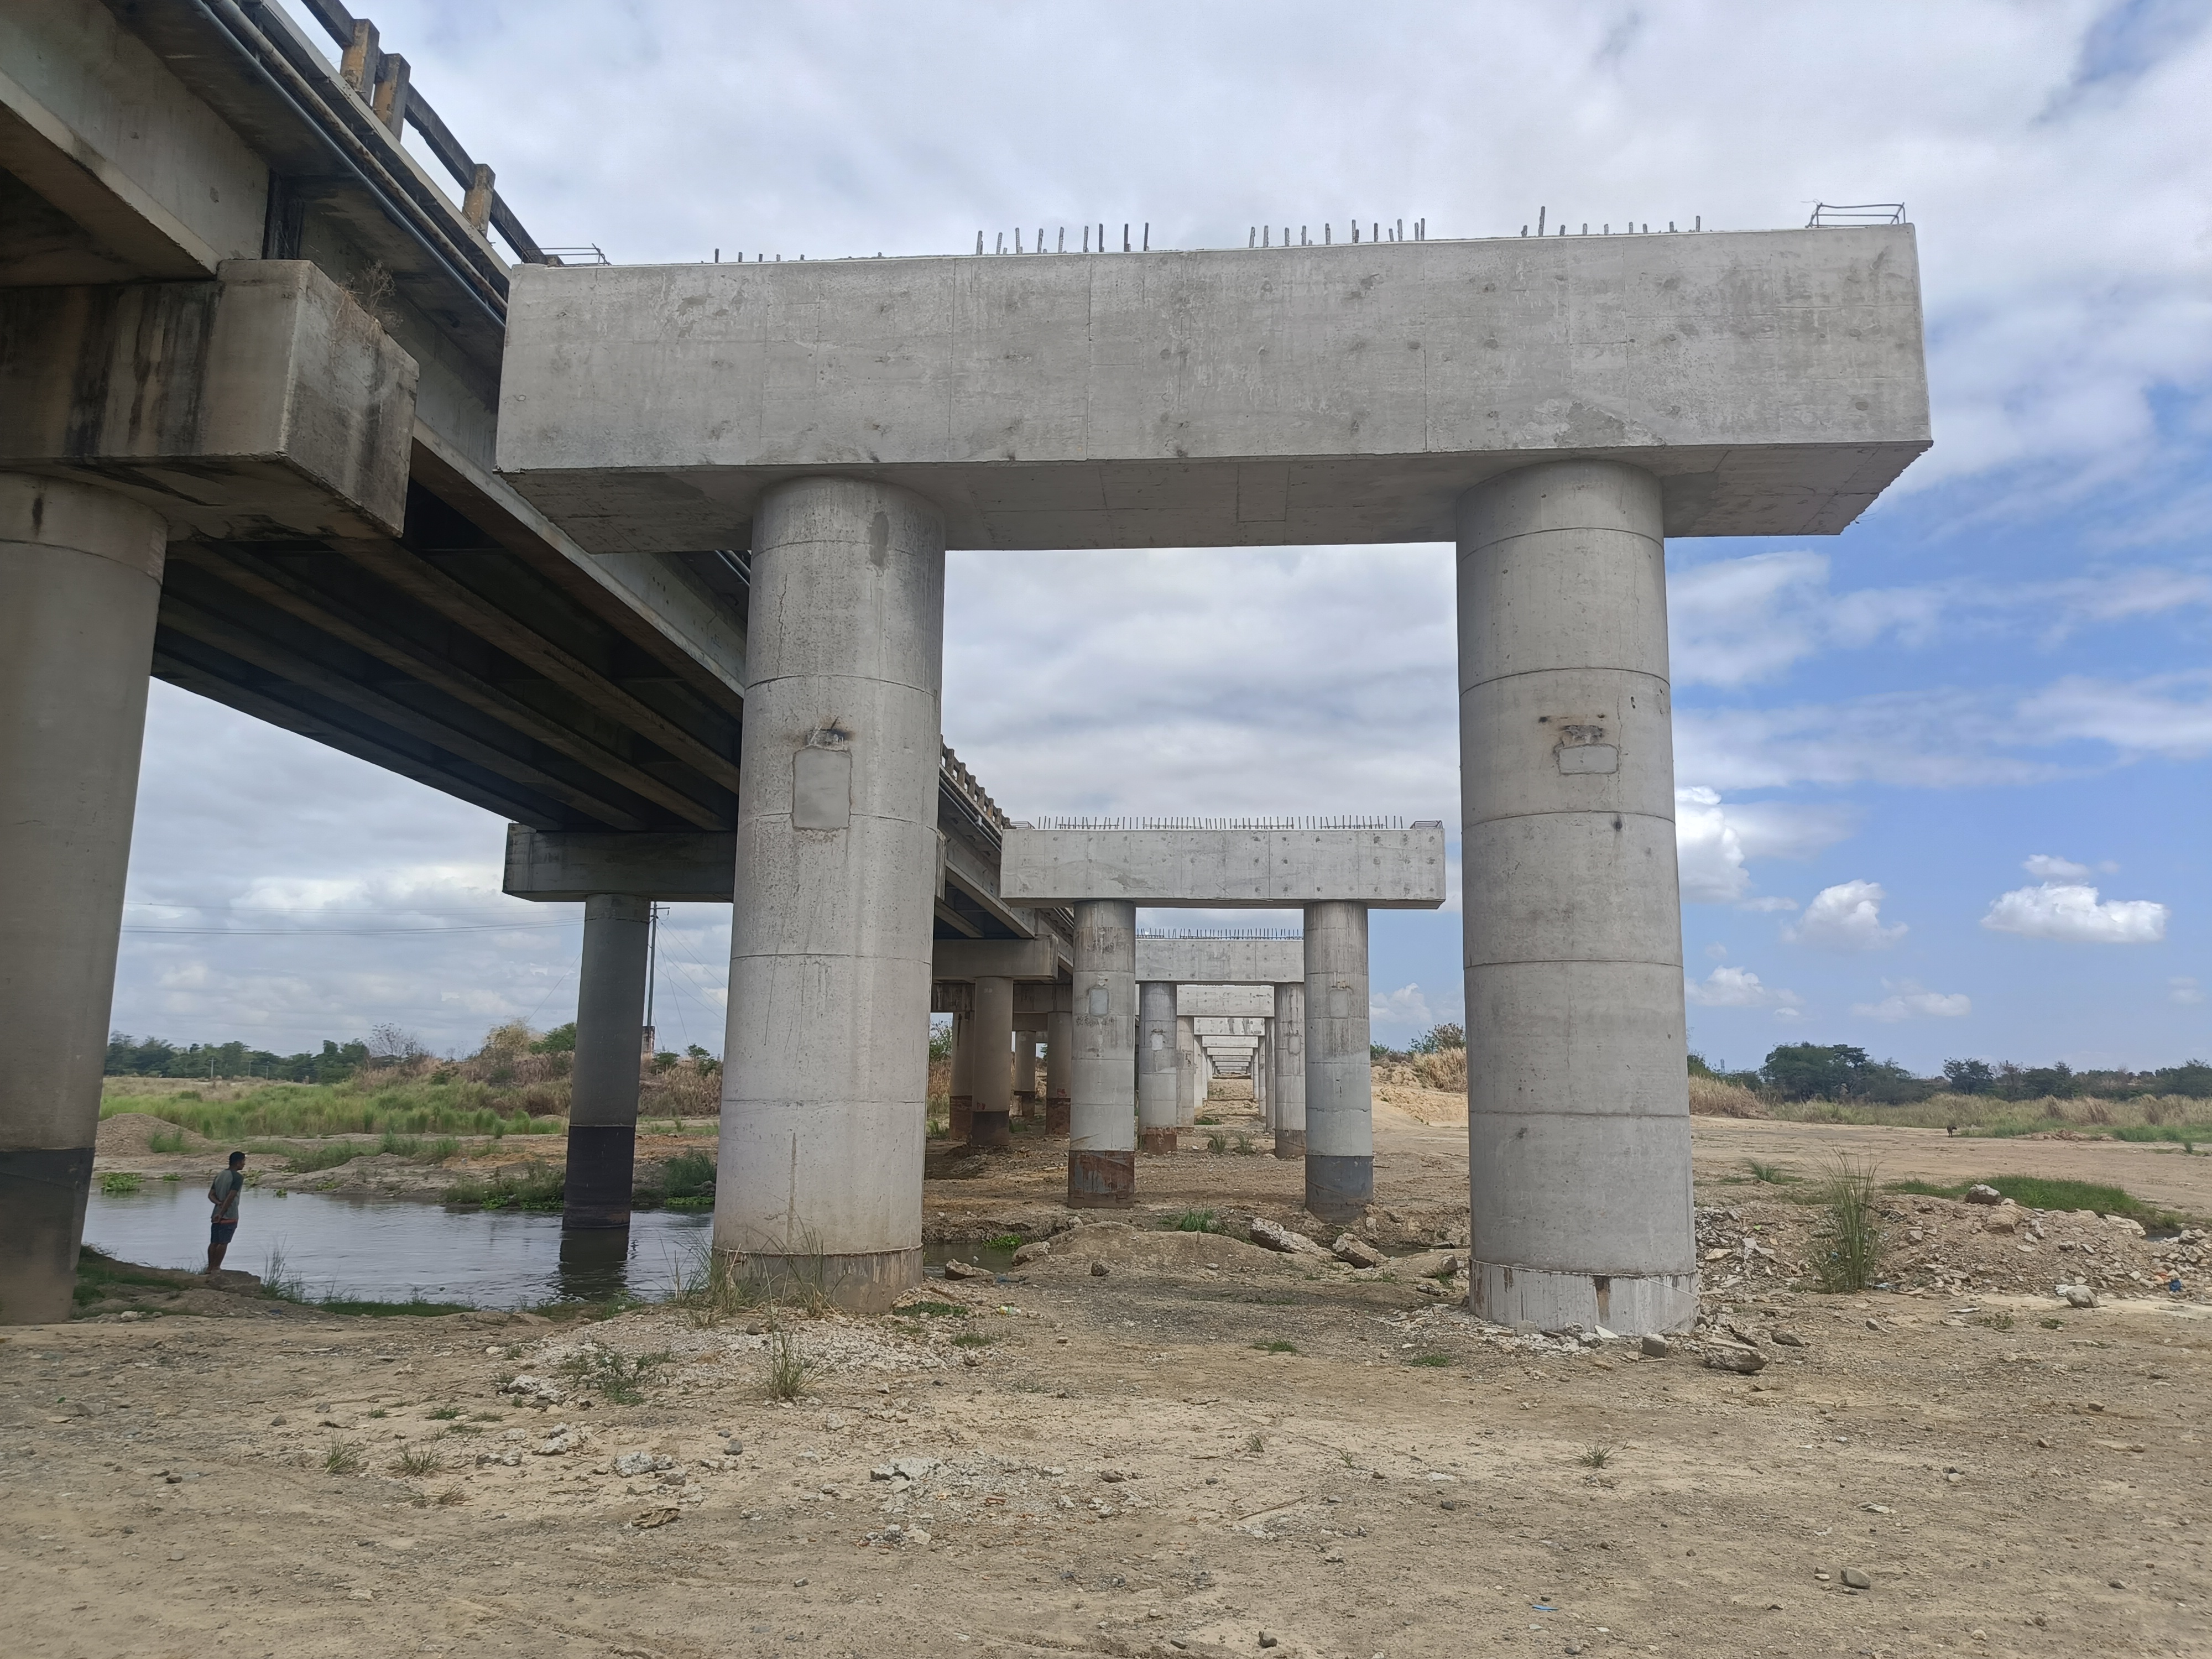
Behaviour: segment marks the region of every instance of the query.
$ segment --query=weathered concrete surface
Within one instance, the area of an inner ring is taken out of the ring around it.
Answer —
[[[975,981],[988,976],[1031,982],[1056,981],[1062,973],[1072,971],[1073,959],[1068,943],[1056,935],[1048,934],[1030,939],[936,940],[933,944],[933,977],[939,981]]]
[[[1389,543],[1449,539],[1457,496],[1486,477],[1534,461],[1575,455],[1628,458],[1665,478],[1667,534],[1834,534],[1929,444],[1916,247],[1910,226],[1730,234],[1382,243],[1271,250],[516,270],[501,398],[499,468],[594,551],[744,546],[758,494],[782,477],[830,471],[900,483],[939,502],[954,547],[1042,548]]]
[[[1267,942],[1285,947],[1285,961],[1273,965],[1294,970],[1279,978],[1241,984],[1182,983],[1177,986],[1177,1012],[1198,1018],[1236,1018],[1261,1020],[1273,1017],[1276,1006],[1273,986],[1304,982],[1304,951],[1301,939]],[[1139,940],[1139,957],[1144,960],[1143,942]]]
[[[1005,833],[1000,890],[1012,902],[1054,904],[1100,896],[1125,899],[1143,906],[1283,908],[1327,900],[1356,902],[1369,908],[1435,908],[1445,899],[1444,832],[1440,823],[1404,829],[1297,830],[1012,829]],[[1236,975],[1203,972],[1176,975],[1177,979],[1226,981]],[[1163,939],[1161,945],[1200,945],[1214,941]]]
[[[1004,1149],[1011,1142],[1012,1078],[1014,984],[1009,978],[983,975],[974,981],[974,1053],[972,1075],[973,1104],[968,1144],[992,1149]]]
[[[1139,1151],[1150,1155],[1176,1151],[1180,1097],[1184,1090],[1182,1062],[1173,985],[1140,980],[1139,986],[1138,1075]]]
[[[1182,1128],[1194,1125],[1198,1103],[1206,1095],[1206,1083],[1193,1017],[1177,1014],[1175,1021],[1176,1063],[1176,1124]],[[1173,1008],[1175,1000],[1171,994],[1169,1005]]]
[[[1678,1328],[1695,1315],[1696,1301],[1660,484],[1650,475],[1613,462],[1573,462],[1531,468],[1471,494],[1462,511],[1458,587],[1466,908],[1465,945],[1472,1200],[1470,1304],[1486,1318],[1641,1332]]]
[[[1138,964],[1146,976],[1170,981],[1179,985],[1179,1012],[1249,1012],[1238,989],[1304,980],[1304,951],[1301,939],[1161,939],[1139,936],[1136,945]],[[1207,999],[1227,1000],[1218,1008]]]
[[[1309,904],[1305,912],[1305,1129],[1306,1208],[1331,1223],[1352,1220],[1363,1213],[1373,1197],[1373,1141],[1367,912],[1353,902]]]
[[[48,1322],[68,1318],[89,1183],[167,532],[159,515],[121,495],[61,480],[0,474],[0,1323]]]
[[[1074,972],[1073,988],[1071,1108],[1067,1203],[1073,1207],[1122,1207],[1133,1202],[1135,1194],[1137,1009],[1134,906],[1121,900],[1088,900],[1075,906]]]
[[[564,1231],[625,1229],[629,1224],[653,902],[624,895],[597,895],[586,901],[580,971],[562,1216]]]
[[[1191,1018],[1194,1031],[1199,1036],[1209,1037],[1255,1037],[1263,1035],[1270,1021],[1270,1013],[1228,1017],[1200,1015],[1189,1009],[1182,1009],[1182,1012]],[[1273,1005],[1272,992],[1255,988],[1245,994],[1256,999],[1264,997],[1271,1012]]]
[[[0,290],[0,469],[94,478],[206,535],[232,540],[396,534],[404,524],[417,376],[416,363],[354,300],[308,261],[227,261],[216,282]]]
[[[1273,1117],[1275,1155],[1281,1159],[1304,1158],[1307,1127],[1304,1012],[1306,987],[1302,981],[1276,985],[1273,994]]]
[[[944,562],[940,520],[926,502],[893,488],[837,480],[805,480],[772,494],[754,547],[732,933],[728,1030],[714,1246],[718,1252],[823,1276],[827,1293],[846,1306],[880,1309],[921,1277],[921,1188],[936,859]]]
[[[586,831],[541,831],[523,824],[508,824],[501,890],[507,895],[542,902],[584,902],[596,893],[617,892],[666,902],[729,902],[734,887],[735,836],[728,832],[600,833]]]

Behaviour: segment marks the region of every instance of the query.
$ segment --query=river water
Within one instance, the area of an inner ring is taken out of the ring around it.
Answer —
[[[490,1308],[515,1308],[559,1300],[601,1300],[623,1291],[648,1299],[666,1293],[679,1270],[691,1272],[708,1246],[712,1219],[707,1212],[637,1212],[624,1244],[620,1235],[579,1234],[563,1239],[558,1214],[453,1211],[422,1202],[248,1189],[225,1267],[263,1274],[272,1250],[281,1251],[286,1276],[300,1280],[308,1294],[384,1300],[423,1299]],[[210,1206],[198,1182],[149,1181],[135,1194],[90,1194],[85,1242],[120,1259],[157,1267],[196,1268],[204,1264]]]

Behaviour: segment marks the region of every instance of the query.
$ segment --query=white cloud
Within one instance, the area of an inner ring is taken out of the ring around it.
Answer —
[[[2086,878],[2093,873],[2091,867],[2059,857],[2039,854],[2031,855],[2024,860],[2022,867],[2029,873],[2041,880],[2073,881]]]
[[[1710,960],[1724,961],[1729,954],[1728,946],[1717,941],[1710,943],[1705,947],[1705,954]]]
[[[1981,923],[1984,928],[2022,936],[2079,943],[2136,944],[2162,940],[2170,913],[2166,905],[2154,901],[2100,901],[2099,889],[2090,885],[2048,882],[2008,891],[1994,901]]]
[[[1888,994],[1878,1002],[1852,1004],[1852,1013],[1893,1024],[1916,1018],[1955,1018],[1968,1016],[1972,1009],[1972,999],[1965,994],[1946,994],[1925,990],[1918,982],[1909,979],[1882,983]]]
[[[1841,951],[1861,951],[1887,948],[1908,932],[1905,923],[1884,927],[1879,909],[1887,895],[1881,884],[1863,880],[1854,880],[1826,887],[1814,897],[1796,925],[1783,931],[1784,940]]]
[[[2203,1003],[2207,996],[2194,976],[2175,976],[2169,979],[2168,1001],[2181,1006],[2197,1006]]]
[[[2191,671],[2148,677],[2123,684],[2077,675],[2067,678],[2021,702],[2018,716],[2044,743],[2084,740],[2108,744],[2127,759],[2150,754],[2171,759],[2192,759],[2212,752],[2212,671]]]
[[[1750,898],[1749,860],[1767,858],[1803,859],[1850,836],[1856,818],[1850,808],[1772,802],[1726,803],[1716,790],[1694,785],[1676,791],[1676,833],[1682,897],[1687,902],[1738,903],[1751,908],[1795,908],[1788,899]]]
[[[1411,983],[1370,1000],[1370,1018],[1371,1024],[1427,1030],[1437,1023],[1420,986]]]
[[[1706,1007],[1747,1008],[1773,1007],[1796,1009],[1802,1001],[1794,991],[1765,986],[1756,973],[1746,969],[1724,965],[1715,968],[1704,981],[1685,980],[1685,998],[1691,1005]]]

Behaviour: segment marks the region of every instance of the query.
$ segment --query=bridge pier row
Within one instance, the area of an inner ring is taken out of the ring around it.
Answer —
[[[69,1317],[90,1181],[167,531],[161,514],[123,496],[80,483],[0,473],[0,1324],[52,1323]]]
[[[652,902],[628,895],[594,895],[586,901],[562,1212],[563,1232],[627,1231],[630,1224]]]
[[[1175,1123],[1177,1127],[1194,1127],[1199,1104],[1206,1098],[1211,1071],[1199,1050],[1194,1017],[1179,1015],[1174,1019],[1176,1088]]]
[[[1350,1222],[1363,1214],[1373,1199],[1373,1149],[1367,906],[1334,900],[1304,907],[1306,1044],[1305,1155],[1306,1208],[1317,1218],[1332,1222]]]
[[[1004,977],[978,977],[973,983],[974,1029],[973,1105],[968,1145],[1001,1151],[1011,1147],[1012,1042],[1014,981]]]
[[[878,1312],[922,1278],[922,1185],[936,860],[945,536],[939,509],[912,492],[878,483],[822,477],[787,480],[763,492],[753,520],[747,696],[740,760],[726,1074],[713,1249],[759,1280],[805,1279],[841,1307]]]
[[[1074,904],[1073,1053],[1067,1206],[1074,1208],[1115,1208],[1133,1206],[1135,1195],[1137,1019],[1135,966],[1135,904],[1123,900],[1085,900]]]
[[[1306,988],[1303,983],[1284,983],[1274,986],[1273,1049],[1271,1103],[1275,1157],[1284,1159],[1301,1159],[1306,1155],[1306,1079],[1304,1015]]]
[[[1468,491],[1456,508],[1471,1191],[1470,1309],[1490,1320],[1645,1333],[1687,1328],[1697,1314],[1661,491],[1651,474],[1618,462],[1573,459],[1522,468]]]
[[[1069,987],[1055,987],[1055,1008],[1048,1015],[1045,1066],[1045,1128],[1048,1134],[1058,1136],[1069,1134],[1072,1107],[1073,1015]],[[1065,1000],[1069,1006],[1056,1006]]]
[[[1182,1022],[1175,1014],[1176,987],[1170,983],[1147,981],[1139,985],[1139,1045],[1137,1059],[1137,1094],[1139,1152],[1147,1154],[1172,1153],[1176,1148],[1179,1096],[1184,1091],[1185,1065],[1178,1044]]]

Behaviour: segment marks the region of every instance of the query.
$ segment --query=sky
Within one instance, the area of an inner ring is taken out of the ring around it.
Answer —
[[[1674,540],[1668,549],[1690,1046],[1739,1067],[1784,1042],[1850,1042],[1927,1072],[1948,1057],[2151,1067],[2212,1052],[2212,0],[1606,3],[903,3],[377,0],[381,36],[542,244],[598,246],[615,263],[972,252],[976,235],[1133,222],[1159,247],[1243,246],[1251,226],[1425,219],[1431,239],[1512,235],[1535,220],[1762,228],[1802,225],[1816,203],[1903,202],[1920,246],[1936,444],[1859,523],[1835,538]],[[1372,918],[1375,1036],[1394,1044],[1461,1013],[1451,549],[1422,546],[951,555],[948,583],[945,734],[1012,813],[1384,813],[1453,825],[1453,899],[1445,912]],[[397,1023],[438,1050],[471,1048],[497,1020],[571,1018],[580,911],[500,897],[501,823],[481,811],[158,683],[154,690],[113,1024],[127,1031],[292,1049]],[[719,1049],[728,929],[709,907],[675,908],[654,992],[662,1042]]]

